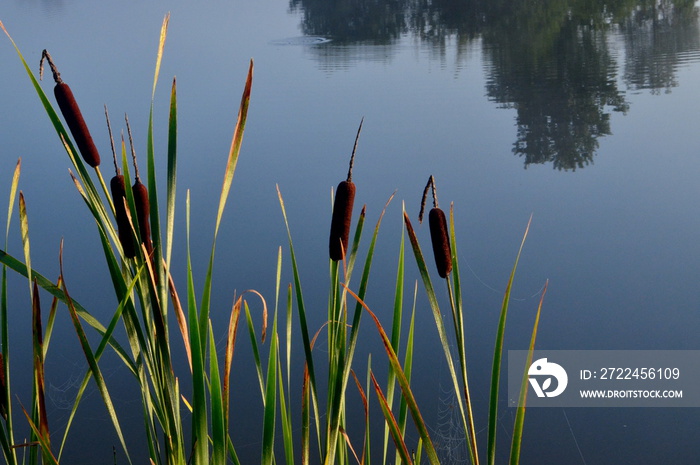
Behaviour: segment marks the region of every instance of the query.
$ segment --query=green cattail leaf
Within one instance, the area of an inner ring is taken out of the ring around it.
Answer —
[[[223,212],[229,193],[236,167],[242,142],[243,134],[246,122],[253,76],[253,62],[251,59],[246,82],[242,96],[228,158],[224,172],[224,178],[215,225],[214,235],[208,268],[205,276],[205,280],[200,309],[200,327],[206,328],[206,322],[209,317],[209,310],[211,295],[211,286],[216,242]]]
[[[285,464],[294,465],[294,442],[291,406],[287,404],[284,387],[284,376],[281,364],[281,359],[278,358],[277,362],[277,366],[279,389],[279,408],[282,431],[283,443],[285,454]]]
[[[226,455],[226,441],[227,433],[224,421],[226,416],[224,411],[223,398],[216,348],[216,343],[214,338],[210,320],[209,324],[210,344],[210,372],[209,376],[210,384],[210,391],[209,396],[211,403],[211,434],[212,448],[211,463],[216,464],[224,464]]]
[[[157,295],[159,306],[163,312],[167,311],[167,288],[164,284],[166,275],[163,269],[163,261],[160,222],[160,215],[156,177],[155,153],[153,129],[153,101],[152,99],[149,114],[147,137],[148,194],[146,198],[148,199],[149,213],[143,222],[139,216],[140,229],[144,243],[152,264],[155,281],[159,288],[153,292]],[[159,55],[154,78],[154,92],[158,74],[167,25],[169,14],[164,21],[159,48]],[[143,203],[137,201],[137,213]],[[167,327],[165,327],[165,335],[167,339]]]
[[[415,322],[417,295],[418,284],[417,280],[414,287],[414,294],[413,305],[409,330],[407,337],[406,350],[404,360],[404,371],[407,379],[410,383],[412,375],[414,346]],[[407,418],[407,405],[405,399],[401,396],[399,407],[399,416],[398,423],[402,433],[405,433]],[[418,460],[416,463],[420,463]]]
[[[72,300],[69,295],[63,271],[62,257],[59,261],[61,280],[63,284],[63,290],[74,327],[93,378],[96,384],[118,437],[124,452],[130,464],[132,463],[130,458],[117,415],[103,377],[82,326],[78,317],[78,314]]]
[[[302,465],[309,465],[310,455],[310,401],[311,393],[309,376],[308,365],[305,364],[302,387],[302,399],[301,414],[302,418],[301,431],[301,461]]]
[[[472,463],[479,463],[477,441],[472,405],[467,373],[466,352],[464,330],[464,323],[461,286],[454,221],[454,204],[450,204],[450,228],[449,232],[451,256],[450,266],[452,273],[452,280],[446,278],[446,283],[453,316],[453,322],[456,340],[456,348],[458,352],[463,386],[463,393],[467,415],[466,416],[469,426],[465,431],[467,442],[467,447]]]
[[[371,374],[371,379],[386,421],[397,449],[398,454],[401,458],[404,464],[411,464],[413,463],[394,416],[380,387],[373,374]]]
[[[33,269],[31,273],[32,279],[36,279],[39,286],[43,289],[59,299],[63,303],[68,304],[68,300],[63,291],[42,275]],[[71,301],[79,317],[100,334],[104,335],[106,331],[105,327],[77,302],[73,300]],[[24,277],[28,277],[29,274],[26,266],[18,260],[0,249],[0,263],[1,263]],[[126,353],[116,340],[111,339],[110,344],[124,361],[128,360]]]
[[[378,319],[374,313],[369,308],[355,293],[346,288],[347,292],[361,304],[366,312],[370,315],[376,326],[379,334],[381,338],[390,363],[396,374],[397,380],[412,416],[417,430],[425,445],[430,463],[434,465],[439,464],[439,460],[435,449],[430,438],[427,427],[423,419],[411,389],[410,384],[401,366],[397,356],[391,346],[390,340]]]
[[[282,365],[281,356],[277,357],[280,411],[286,464],[290,465],[294,465],[294,438],[292,432],[292,417],[291,406],[287,404],[286,397],[291,400],[290,383],[291,369],[290,365],[291,355],[291,285],[289,283],[286,302],[286,354],[287,372],[286,383],[287,394],[285,397],[285,383]],[[282,268],[282,247],[278,247],[277,264],[277,269],[275,287],[275,316],[278,311]]]
[[[529,230],[532,218],[532,215],[528,222],[510,275],[507,284],[503,299],[497,332],[495,344],[491,378],[490,391],[487,449],[487,461],[489,465],[494,465],[496,452],[496,437],[498,417],[498,397],[500,380],[501,364],[506,321],[512,287],[517,267]]]
[[[367,398],[367,407],[365,429],[365,447],[363,453],[364,456],[363,459],[366,458],[366,463],[369,465],[370,461],[371,453],[371,435],[370,426],[371,424],[369,412],[370,404],[369,398]],[[366,386],[365,392],[370,392],[371,380],[371,373],[372,361],[371,354],[369,354],[367,363]]]
[[[463,309],[459,261],[458,256],[455,230],[454,211],[454,204],[450,204],[450,246],[452,254],[452,280],[454,284],[454,291],[455,302],[459,310],[458,315],[463,316],[462,307]],[[463,320],[460,318],[460,327],[463,332]]]
[[[293,300],[293,292],[291,283],[289,283],[287,288],[286,313],[286,353],[287,375],[287,383],[288,389],[291,385],[291,364],[292,342],[292,322]],[[281,246],[280,248],[280,264],[281,262]]]
[[[173,79],[171,91],[169,120],[168,129],[168,150],[167,181],[166,208],[166,248],[165,255],[166,267],[170,266],[174,229],[175,209],[177,170],[177,110],[176,81],[174,77]]]
[[[450,344],[445,327],[441,312],[427,266],[415,232],[408,216],[404,208],[404,221],[407,233],[426,292],[431,308],[438,332],[439,337],[452,382],[463,427],[465,432],[469,431],[468,422],[463,399],[461,393],[463,392],[459,382],[452,355]]]
[[[304,413],[308,416],[310,405],[313,405],[314,413],[316,422],[317,436],[320,440],[320,421],[317,397],[316,381],[311,341],[309,335],[308,327],[300,277],[292,240],[291,231],[287,217],[283,199],[278,184],[277,187],[277,192],[288,236],[289,248],[294,280],[294,286],[297,304],[297,309],[299,317],[305,356],[305,387],[311,391],[309,392],[304,391],[305,401],[306,401]],[[303,416],[302,435],[302,463],[308,464],[309,457],[308,452],[308,443],[309,439],[308,432],[308,418]],[[320,443],[318,448],[321,449]],[[310,399],[311,403],[307,403]]]
[[[95,352],[94,357],[98,363],[108,345],[112,339],[112,335],[121,319],[124,312],[131,308],[130,312],[134,312],[133,308],[133,304],[130,297],[133,290],[145,268],[145,264],[143,264],[136,273],[136,275],[123,293],[123,297],[118,306]],[[77,390],[71,411],[65,427],[64,434],[58,456],[59,462],[62,455],[70,429],[79,405],[86,388],[91,377],[91,372],[89,369],[84,376],[82,382]],[[138,378],[137,369],[136,364],[131,363],[131,360],[125,360],[125,365],[131,370],[133,375]],[[130,339],[138,339],[138,335],[132,335],[131,325],[125,324]],[[58,282],[62,282],[60,277]]]
[[[224,179],[220,197],[215,230],[215,236],[218,231],[223,212],[228,196],[235,171],[239,155],[246,123],[247,115],[251,92],[254,66],[251,58],[245,85],[240,104],[237,119],[235,125],[228,158],[225,169]]]
[[[17,462],[15,451],[12,447],[14,443],[12,421],[10,378],[10,360],[7,291],[7,267],[3,263],[0,296],[0,322],[2,347],[0,373],[1,380],[0,393],[0,413],[5,421],[5,428],[0,428],[0,442],[5,460],[9,465]],[[7,248],[11,219],[18,186],[21,164],[20,158],[16,165],[11,183],[10,196],[7,217],[5,248]]]
[[[260,392],[264,402],[265,394],[265,385],[259,347],[255,333],[255,328],[249,308],[246,302],[244,302],[246,321],[250,341],[253,352],[253,359],[256,370]]]
[[[164,18],[161,29],[155,68],[152,95],[148,121],[147,138],[148,197],[150,205],[150,225],[146,222],[152,233],[150,240],[144,239],[148,253],[151,257],[155,281],[159,288],[155,293],[163,312],[167,312],[167,286],[164,285],[167,275],[163,268],[162,240],[160,226],[160,214],[156,179],[155,154],[153,128],[153,118],[155,91],[157,85],[170,16],[168,12]],[[144,225],[141,225],[141,232],[143,236]],[[164,335],[167,339],[167,325]],[[202,342],[206,345],[206,339]]]
[[[513,433],[511,445],[510,461],[510,465],[518,465],[519,461],[526,408],[526,402],[528,390],[528,370],[526,369],[523,374],[521,385],[517,410],[513,428]],[[533,327],[530,344],[525,366],[527,367],[531,366],[541,311],[548,284],[547,280],[542,291],[539,302]]]
[[[47,322],[46,328],[44,332],[44,342],[43,347],[44,357],[46,357],[48,350],[54,324],[59,301],[57,297],[53,296],[52,303],[49,312],[49,316]],[[60,276],[57,283],[57,287],[61,287]]]
[[[5,428],[0,428],[0,444],[7,465],[17,465],[16,449],[12,447],[14,440],[11,393],[10,366],[9,330],[8,319],[7,284],[7,267],[3,262],[0,290],[0,339],[2,346],[2,365],[0,369],[0,376],[2,380],[2,388],[0,392],[0,412],[5,422]],[[11,221],[17,192],[21,169],[21,159],[18,159],[11,182],[6,225],[5,249],[7,249]]]
[[[98,223],[98,230],[101,243],[117,298],[120,300],[124,299],[127,285],[109,240],[108,235],[102,224]],[[136,320],[134,305],[129,299],[126,311],[126,317],[124,321],[127,328],[127,333],[132,350],[133,358],[137,359],[140,352],[140,347],[144,347],[145,341],[143,334],[139,329],[139,325],[132,325],[131,322]],[[101,334],[105,334],[104,328],[75,302],[74,303],[79,314],[89,325],[98,330]],[[110,339],[110,343],[116,350],[128,368],[135,374],[136,370],[134,363],[128,357],[123,349],[117,344],[115,340]],[[87,206],[95,213],[90,202],[84,194],[77,179],[73,177],[75,183]],[[62,294],[52,294],[62,300]],[[52,292],[40,282],[39,284],[45,289]],[[130,189],[127,189],[130,197]]]
[[[154,75],[153,87],[152,92],[152,101],[155,96],[155,92],[159,75],[165,43],[167,35],[167,31],[169,23],[170,15],[171,14],[167,13],[164,18],[161,29],[159,38],[159,42]]]
[[[46,407],[45,394],[44,360],[43,337],[40,300],[38,286],[36,280],[34,280],[33,287],[32,312],[32,336],[33,346],[35,395],[34,404],[38,410],[38,421],[39,435],[43,438],[42,447],[42,454],[44,463],[50,462],[50,437]]]
[[[355,457],[358,463],[365,463],[365,458],[370,456],[369,455],[370,427],[369,401],[361,384],[354,371],[351,371],[352,376],[361,399],[363,407],[365,431],[363,447],[363,455],[362,459],[358,459],[356,455]],[[371,353],[368,357],[368,367],[367,369],[368,375],[371,375]]]
[[[405,241],[404,226],[402,221],[401,236],[397,269],[391,335],[391,343],[392,347],[397,354],[399,353],[403,310],[404,265],[405,245]],[[393,401],[396,381],[394,373],[390,366],[387,378],[386,397],[390,409],[393,408]],[[386,464],[388,449],[388,444],[389,432],[388,425],[385,425],[382,464]],[[401,416],[399,419],[399,426],[401,426]]]
[[[208,442],[208,427],[206,397],[206,382],[204,374],[204,352],[200,337],[200,324],[198,316],[190,254],[190,196],[188,190],[186,198],[186,223],[187,251],[188,315],[190,330],[190,345],[192,353],[192,381],[193,389],[192,412],[192,428],[193,464],[205,464],[209,463]]]
[[[275,427],[277,411],[276,403],[277,395],[277,363],[279,359],[277,325],[277,314],[275,314],[273,321],[272,336],[270,340],[270,347],[267,370],[264,405],[262,448],[261,465],[272,465],[274,461]]]
[[[342,407],[345,403],[345,394],[350,375],[350,371],[357,343],[363,307],[358,303],[355,308],[347,349],[344,346],[344,340],[342,341],[340,351],[340,362],[337,373],[338,379],[337,385],[332,392],[333,396],[331,414],[331,433],[329,454],[333,453],[340,426],[340,414]],[[387,201],[375,226],[366,257],[365,264],[359,286],[358,295],[363,300],[368,286],[373,256],[380,227],[385,213],[394,196],[393,193]],[[352,263],[355,261],[355,257],[366,215],[366,209],[363,207],[357,224],[353,249],[348,260],[348,268],[345,286],[349,284]],[[338,325],[339,332],[344,338],[345,332],[344,325]],[[345,299],[344,295],[336,305],[340,308]]]
[[[30,297],[33,296],[33,282],[30,252],[30,244],[28,226],[28,221],[26,207],[26,203],[22,191],[19,192],[19,212],[20,228],[23,247],[23,251],[26,265],[28,282],[29,282]]]
[[[20,175],[21,169],[21,157],[17,162],[12,179],[11,183],[9,201],[7,216],[6,236],[5,243],[5,248],[7,248],[7,243],[9,234],[11,219],[14,207]]]
[[[41,447],[43,451],[48,451],[44,459],[45,460],[44,465],[59,465],[58,460],[51,454],[50,450],[50,446],[47,441],[40,433],[40,429],[32,419],[31,417],[24,407],[25,406],[20,405],[33,433],[37,438]]]
[[[224,415],[225,413],[224,423],[228,432],[229,418],[230,394],[230,381],[232,361],[234,353],[238,325],[240,317],[241,305],[242,298],[234,299],[234,304],[230,316],[227,337],[224,366],[223,389]]]

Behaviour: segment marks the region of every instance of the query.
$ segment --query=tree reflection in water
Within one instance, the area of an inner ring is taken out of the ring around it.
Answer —
[[[305,34],[333,37],[333,41],[325,47],[343,47],[349,44],[394,45],[403,37],[409,34],[438,51],[444,51],[449,43],[456,44],[458,57],[476,44],[482,48],[487,76],[486,90],[489,99],[504,108],[515,109],[517,117],[517,139],[513,145],[513,153],[522,158],[525,165],[551,163],[557,170],[575,170],[591,164],[599,146],[599,138],[611,134],[610,120],[612,112],[626,112],[629,108],[624,91],[649,90],[654,93],[669,92],[675,86],[678,66],[687,55],[700,49],[700,37],[694,0],[599,1],[577,0],[553,0],[545,2],[492,0],[290,0],[290,9],[302,13],[302,29]],[[624,47],[624,63],[620,66],[614,45]]]

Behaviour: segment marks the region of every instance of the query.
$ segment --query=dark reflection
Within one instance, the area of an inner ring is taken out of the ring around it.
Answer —
[[[37,7],[41,9],[43,14],[50,17],[63,13],[65,4],[63,0],[17,0],[17,4],[21,6],[26,9],[33,9]]]
[[[513,11],[514,15],[531,31],[527,39],[509,22],[502,23],[485,33],[484,38],[488,48],[485,57],[489,64],[487,91],[490,99],[517,111],[517,140],[514,144],[513,152],[524,159],[525,165],[551,162],[556,169],[574,170],[592,163],[600,137],[610,134],[610,110],[626,111],[628,105],[616,82],[616,62],[610,52],[605,31],[595,27],[596,18],[576,19],[574,12],[563,10]],[[558,18],[554,25],[540,23],[543,17]]]
[[[301,10],[303,12],[302,27],[304,34],[310,35],[329,36],[333,38],[334,42],[342,44],[346,43],[369,42],[376,44],[384,44],[391,43],[408,31],[406,16],[410,1],[403,0],[290,0],[290,6],[293,11]]]
[[[668,92],[675,86],[678,66],[685,60],[695,60],[700,46],[700,36],[694,0],[592,0],[553,0],[546,2],[517,0],[290,0],[291,9],[302,13],[302,29],[305,34],[333,37],[332,43],[315,51],[326,61],[332,56],[344,63],[351,44],[396,45],[402,37],[410,35],[442,56],[448,44],[456,44],[458,57],[466,53],[469,46],[480,44],[486,65],[488,98],[505,108],[515,109],[517,113],[517,138],[512,151],[524,160],[525,166],[551,162],[557,170],[574,170],[592,163],[601,137],[611,134],[610,120],[612,112],[627,112],[629,105],[625,97],[625,90],[647,89],[655,93]],[[620,79],[628,89],[619,89]]]
[[[620,23],[622,33],[628,58],[625,63],[624,81],[631,90],[646,89],[658,94],[662,90],[668,92],[677,85],[675,71],[679,64],[687,58],[685,54],[690,51],[697,52],[700,48],[700,34],[698,30],[697,13],[693,0],[685,0],[672,3],[651,3],[642,5]]]

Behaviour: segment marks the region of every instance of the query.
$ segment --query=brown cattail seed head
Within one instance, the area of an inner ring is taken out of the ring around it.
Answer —
[[[115,213],[118,229],[118,235],[124,254],[128,258],[133,258],[135,255],[134,243],[124,201],[126,198],[125,184],[123,175],[115,175],[110,182],[110,188],[115,209]]]
[[[445,279],[452,269],[451,249],[449,242],[446,217],[444,213],[440,208],[434,207],[429,211],[429,223],[433,250],[436,264],[439,276]]]
[[[86,163],[93,167],[97,167],[100,163],[100,157],[77,103],[69,86],[64,83],[58,83],[54,88],[54,93],[60,109],[66,121],[81,154]]]
[[[343,259],[347,251],[355,193],[355,184],[351,181],[342,181],[338,186],[336,191],[331,225],[329,245],[329,253],[331,260],[338,261]]]
[[[151,255],[153,249],[150,236],[150,224],[149,220],[150,210],[150,206],[147,189],[138,178],[132,188],[134,197],[134,201],[137,213],[141,241],[145,246],[148,254]]]
[[[58,71],[47,50],[43,50],[40,62],[40,78],[43,78],[43,65],[45,58],[51,69],[55,83],[54,94],[60,109],[67,123],[71,133],[85,162],[94,168],[100,165],[100,157],[77,103],[69,86],[63,82]]]

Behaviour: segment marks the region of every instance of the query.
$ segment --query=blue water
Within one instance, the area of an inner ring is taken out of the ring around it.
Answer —
[[[357,186],[356,213],[366,203],[368,226],[373,226],[390,194],[397,193],[383,220],[367,302],[389,324],[404,202],[415,224],[425,181],[434,174],[442,207],[454,204],[467,312],[468,358],[480,440],[485,444],[487,386],[500,302],[527,220],[534,217],[515,281],[505,349],[526,349],[541,288],[550,279],[537,341],[539,349],[696,349],[700,324],[699,199],[700,137],[697,127],[700,37],[696,7],[660,3],[655,11],[640,7],[632,17],[614,4],[588,18],[571,3],[552,4],[548,14],[471,2],[466,15],[454,2],[366,4],[269,0],[254,2],[160,2],[16,1],[0,5],[0,17],[36,72],[42,48],[48,48],[75,93],[103,156],[103,173],[111,173],[102,104],[107,104],[117,133],[128,112],[140,158],[145,156],[146,130],[159,28],[166,11],[172,15],[155,102],[156,150],[162,161],[159,174],[165,174],[167,108],[171,79],[177,77],[179,124],[178,203],[174,275],[183,283],[185,190],[191,189],[194,235],[192,242],[195,273],[202,278],[209,255],[219,188],[249,59],[256,61],[253,92],[241,158],[220,233],[215,266],[213,317],[225,323],[235,290],[254,288],[273,300],[277,247],[284,246],[284,284],[292,280],[276,184],[285,198],[313,331],[323,324],[327,297],[327,243],[331,189],[343,180],[359,120],[365,117],[352,176]],[[63,237],[66,274],[73,296],[105,322],[116,306],[93,223],[68,174],[68,161],[5,35],[0,38],[0,188],[0,206],[7,204],[10,177],[18,157],[22,158],[21,188],[27,200],[34,267],[53,279],[58,275],[58,246]],[[522,464],[697,463],[700,449],[692,434],[700,424],[697,409],[530,409],[526,419]],[[449,383],[425,294],[419,285],[416,390],[436,437],[444,436],[437,411],[447,402],[435,385]],[[236,351],[239,374],[233,381],[241,400],[234,404],[234,442],[244,463],[255,463],[259,456],[261,406],[246,339]],[[60,431],[68,417],[64,406],[86,366],[64,311],[48,359],[53,426]],[[114,438],[94,387],[66,449],[65,463],[111,463]],[[13,278],[11,293],[15,386],[30,386],[29,304],[24,280]],[[104,368],[138,462],[143,449],[139,401],[126,370],[113,358]],[[358,373],[365,373],[368,352],[379,372],[383,363],[378,337],[367,322],[356,361]],[[498,463],[507,459],[511,416],[504,399]],[[407,255],[406,293],[411,297],[417,273],[411,256]],[[22,255],[16,217],[11,230],[9,252]],[[425,248],[429,240],[427,226],[416,228]],[[439,296],[448,304],[444,286],[438,286]]]

